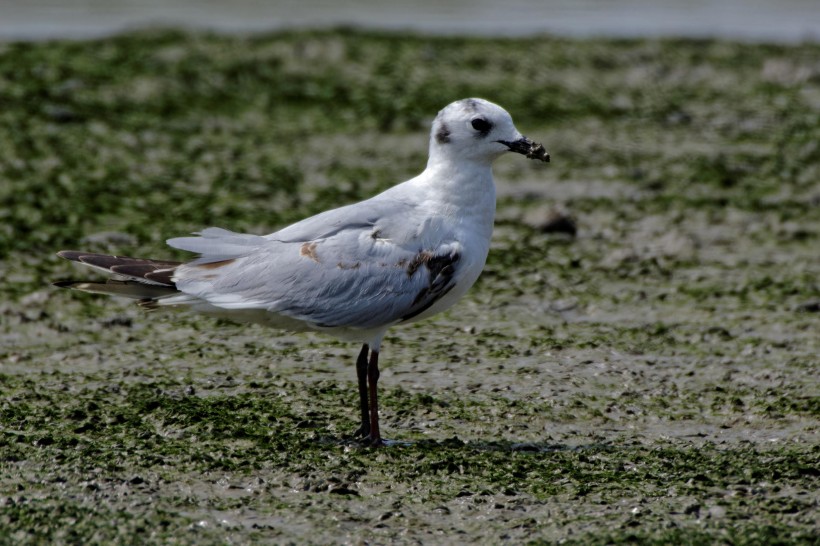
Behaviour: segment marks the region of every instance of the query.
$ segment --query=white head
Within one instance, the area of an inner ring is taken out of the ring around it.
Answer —
[[[440,111],[433,123],[430,142],[430,162],[468,160],[489,165],[495,159],[506,152],[513,151],[534,159],[549,161],[549,157],[543,146],[528,139],[518,132],[509,113],[498,105],[479,98],[471,98],[453,102]]]

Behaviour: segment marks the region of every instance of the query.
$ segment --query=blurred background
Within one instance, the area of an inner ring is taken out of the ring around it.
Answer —
[[[334,1],[194,0],[49,0],[17,1],[3,0],[0,4],[0,39],[91,38],[149,26],[178,26],[225,31],[260,31],[283,28],[349,25],[371,28],[411,30],[440,34],[468,34],[518,36],[545,33],[573,36],[648,37],[662,36],[715,37],[745,40],[786,42],[815,41],[820,37],[820,4],[815,0],[697,0],[683,2],[671,0],[514,0],[501,2],[494,0],[418,0],[396,3],[373,0]]]

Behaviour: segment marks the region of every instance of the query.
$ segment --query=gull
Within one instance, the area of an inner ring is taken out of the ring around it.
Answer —
[[[66,250],[57,256],[109,273],[107,281],[61,281],[54,285],[87,292],[132,298],[145,309],[178,307],[243,322],[257,323],[291,331],[319,331],[362,344],[356,363],[361,424],[352,436],[369,445],[383,445],[378,418],[377,383],[380,375],[378,363],[383,336],[390,327],[426,319],[453,306],[478,279],[489,252],[496,202],[492,162],[509,151],[548,163],[550,157],[543,146],[518,133],[508,112],[487,100],[474,98],[455,101],[439,111],[432,125],[427,166],[421,174],[361,202],[326,211],[264,236],[239,233],[211,226],[192,236],[168,239],[168,246],[200,255],[187,263],[162,260],[142,259]]]

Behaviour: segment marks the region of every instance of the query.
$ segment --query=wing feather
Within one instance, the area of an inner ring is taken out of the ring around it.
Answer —
[[[181,291],[225,309],[262,309],[321,327],[373,328],[411,319],[430,307],[450,290],[458,280],[461,244],[451,241],[421,241],[412,237],[397,238],[378,229],[378,221],[374,225],[356,223],[338,229],[330,236],[308,241],[284,241],[268,238],[249,252],[216,269],[208,268],[204,262],[214,260],[213,253],[176,269],[174,280]]]

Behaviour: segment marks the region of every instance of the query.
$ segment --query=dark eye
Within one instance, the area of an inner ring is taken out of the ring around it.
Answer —
[[[483,134],[489,133],[492,128],[492,124],[486,120],[482,118],[476,118],[471,121],[472,127]]]

